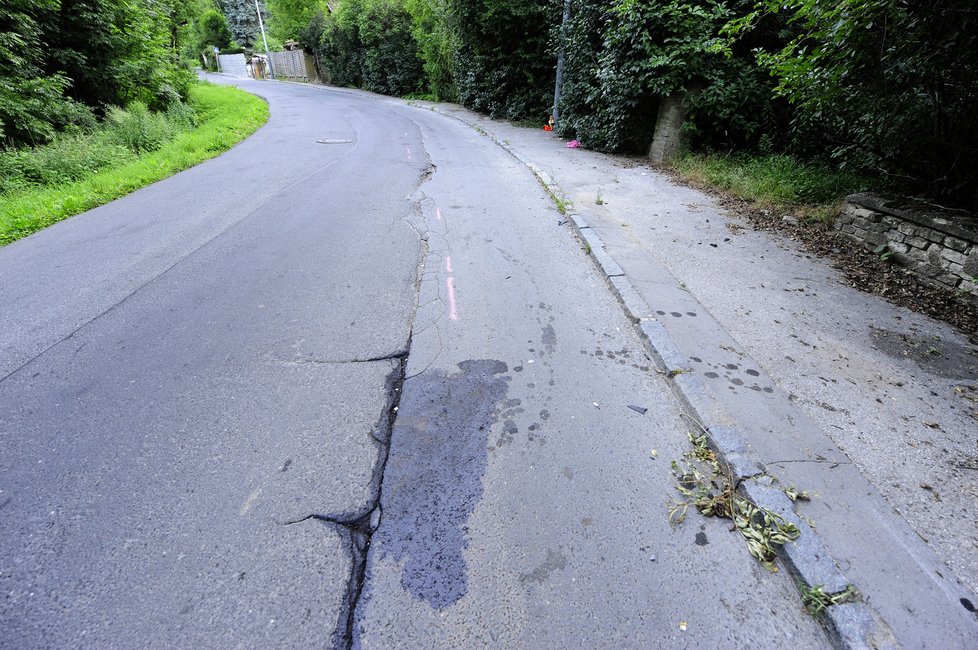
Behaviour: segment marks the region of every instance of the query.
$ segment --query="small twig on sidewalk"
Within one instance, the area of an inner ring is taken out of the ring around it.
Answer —
[[[793,459],[789,460],[767,461],[766,464],[771,465],[791,463],[815,463],[830,464],[832,469],[840,465],[847,465],[853,463],[850,461],[838,461],[830,459],[821,458],[819,459]]]

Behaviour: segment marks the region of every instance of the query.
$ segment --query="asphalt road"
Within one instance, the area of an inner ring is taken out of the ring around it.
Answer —
[[[272,119],[256,135],[217,159],[0,249],[0,647],[336,647],[825,646],[821,629],[802,609],[790,577],[761,569],[724,522],[697,518],[671,529],[665,513],[674,487],[668,464],[687,450],[687,424],[614,298],[532,174],[479,133],[453,120],[395,101],[361,94],[278,83],[239,82],[270,101]]]

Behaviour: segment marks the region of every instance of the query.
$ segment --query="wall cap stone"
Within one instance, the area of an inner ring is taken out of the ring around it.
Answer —
[[[889,194],[865,192],[846,196],[846,202],[861,206],[881,213],[893,215],[909,222],[972,242],[978,242],[978,215],[961,210],[956,210],[930,204],[920,200]]]

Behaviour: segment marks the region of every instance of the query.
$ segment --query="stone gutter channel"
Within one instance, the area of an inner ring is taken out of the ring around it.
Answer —
[[[779,558],[794,578],[800,590],[819,586],[829,595],[843,593],[853,582],[842,573],[815,531],[799,517],[792,502],[751,450],[749,442],[735,420],[712,395],[698,375],[689,370],[693,365],[660,322],[645,315],[653,312],[617,263],[606,250],[602,240],[581,215],[571,211],[566,214],[571,226],[631,321],[660,372],[664,375],[684,410],[683,414],[706,433],[710,445],[737,480],[737,492],[753,503],[783,517],[799,529],[800,537],[779,548]],[[867,602],[849,602],[827,607],[820,619],[833,646],[842,649],[872,648],[876,649],[900,647],[892,631],[875,610]],[[552,176],[508,144],[474,123],[436,106],[426,105],[429,110],[464,123],[489,138],[532,172],[546,191],[557,201],[565,202],[565,194]]]

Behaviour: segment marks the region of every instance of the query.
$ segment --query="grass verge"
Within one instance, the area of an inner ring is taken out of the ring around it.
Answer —
[[[103,168],[79,180],[54,185],[33,187],[0,195],[0,247],[42,229],[56,222],[106,203],[220,154],[258,129],[268,118],[268,106],[263,100],[232,87],[201,83],[192,87],[189,101],[194,111],[196,127],[180,133],[156,150],[119,164]]]
[[[802,163],[787,155],[730,155],[685,153],[674,162],[673,168],[681,177],[697,186],[717,189],[756,204],[761,209],[789,212],[802,219],[814,218],[823,219],[834,216],[843,197],[849,194],[870,189],[871,183],[860,175]]]

